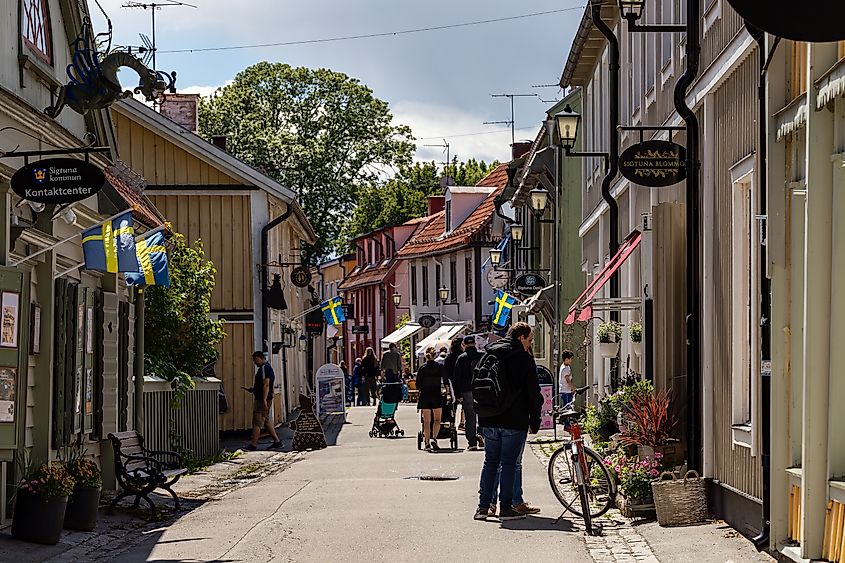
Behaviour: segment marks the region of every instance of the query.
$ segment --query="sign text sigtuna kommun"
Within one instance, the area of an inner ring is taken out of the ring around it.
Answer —
[[[19,169],[11,178],[11,188],[17,195],[26,200],[48,204],[67,204],[83,200],[97,193],[104,186],[105,178],[101,169],[90,162],[72,158],[53,158],[32,162]]]

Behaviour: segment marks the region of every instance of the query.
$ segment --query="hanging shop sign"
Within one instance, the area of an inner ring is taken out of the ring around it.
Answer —
[[[812,0],[802,3],[800,9],[788,9],[784,6],[773,7],[772,3],[758,0],[727,0],[733,9],[744,19],[764,31],[780,37],[797,41],[818,42],[830,42],[845,40],[845,27],[842,23],[845,18],[845,3],[840,1],[820,0]]]
[[[423,328],[429,328],[433,327],[436,322],[435,317],[430,315],[423,315],[419,317],[418,322]]]
[[[517,277],[514,283],[514,288],[519,292],[526,295],[534,295],[546,286],[546,282],[544,278],[538,274],[526,273]]]
[[[305,328],[307,333],[317,335],[322,334],[324,322],[324,317],[322,312],[319,308],[310,312],[305,315]]]
[[[25,200],[47,204],[68,204],[83,200],[99,192],[105,182],[105,176],[99,167],[87,161],[71,158],[51,158],[29,163],[20,169],[11,177],[11,188],[19,196]]]
[[[658,140],[649,140],[629,146],[619,157],[619,169],[621,174],[630,181],[646,187],[667,187],[682,181],[686,178],[686,148],[673,142]]]
[[[352,333],[355,334],[367,334],[371,331],[369,331],[369,326],[367,325],[353,325],[352,328]]]
[[[308,286],[311,283],[312,277],[310,270],[304,266],[298,266],[291,271],[290,278],[292,283],[297,287],[303,288]]]

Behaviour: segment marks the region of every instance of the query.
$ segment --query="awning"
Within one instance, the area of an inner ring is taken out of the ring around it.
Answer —
[[[416,323],[408,323],[384,337],[381,341],[383,347],[389,347],[389,344],[393,343],[397,344],[403,340],[409,338],[419,332],[423,327]]]
[[[554,283],[540,290],[523,304],[525,308],[526,313],[533,314],[542,313],[549,323],[554,323],[554,309],[550,300],[553,296]]]
[[[422,355],[427,347],[432,347],[437,348],[444,345],[448,348],[450,340],[468,328],[468,322],[459,322],[457,323],[443,323],[433,332],[417,344],[416,351],[417,356]]]
[[[635,229],[624,241],[614,256],[570,307],[564,324],[570,325],[577,321],[586,321],[592,318],[592,300],[633,252],[642,240],[642,233]]]

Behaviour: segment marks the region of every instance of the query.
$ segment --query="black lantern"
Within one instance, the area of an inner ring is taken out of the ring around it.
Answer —
[[[396,307],[400,306],[401,302],[401,297],[402,297],[400,293],[397,292],[392,295],[393,302]]]
[[[548,199],[548,191],[541,188],[537,188],[530,191],[530,200],[531,208],[537,213],[542,213],[546,207]]]
[[[449,290],[447,287],[443,286],[443,287],[439,288],[438,292],[441,302],[445,302],[448,300],[449,296]]]
[[[524,232],[524,226],[520,224],[511,224],[510,231],[512,238],[515,242],[519,242],[523,240]]]
[[[492,248],[489,250],[490,260],[494,267],[498,266],[501,262],[502,254],[503,253],[501,249]]]
[[[645,0],[619,0],[619,5],[622,17],[630,21],[637,21],[642,15],[643,10],[645,6]]]
[[[580,122],[580,114],[574,112],[568,104],[562,112],[557,113],[555,116],[560,144],[565,147],[570,147],[574,146]]]

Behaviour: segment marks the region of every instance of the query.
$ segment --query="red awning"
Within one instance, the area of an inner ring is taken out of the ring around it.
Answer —
[[[570,307],[564,324],[570,325],[577,321],[586,321],[592,318],[592,301],[595,296],[633,252],[642,240],[642,233],[635,229],[623,242],[614,256]]]

